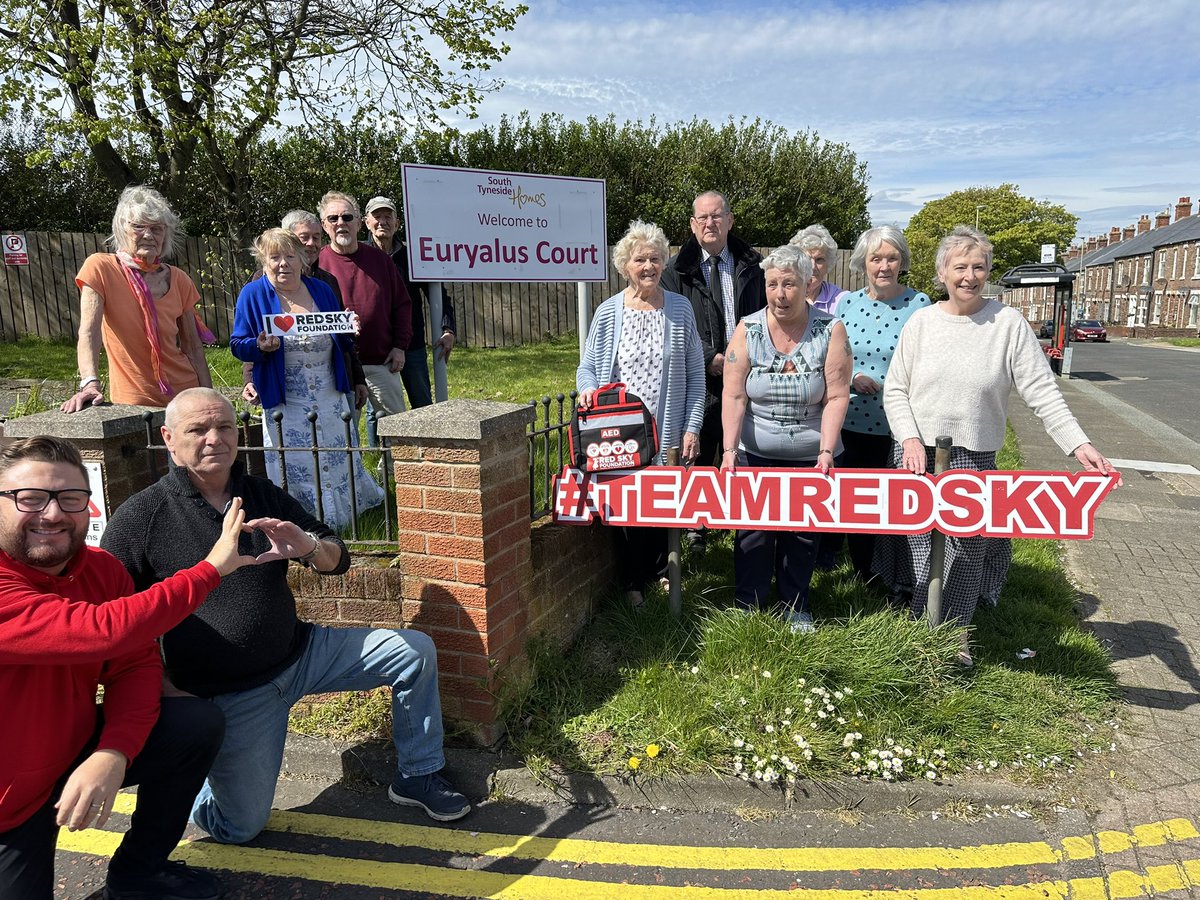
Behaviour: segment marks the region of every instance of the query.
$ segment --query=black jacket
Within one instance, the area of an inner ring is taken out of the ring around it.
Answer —
[[[724,305],[709,290],[703,270],[703,250],[693,235],[683,245],[678,253],[667,261],[661,281],[663,289],[687,296],[692,305],[705,357],[707,405],[719,402],[722,391],[722,378],[710,374],[708,369],[714,357],[726,350]],[[737,320],[766,306],[764,274],[759,266],[763,256],[731,232],[726,240],[734,263],[734,307]]]
[[[412,301],[412,339],[405,351],[419,351],[425,348],[425,308],[429,301],[425,283],[413,282],[410,278],[406,244],[397,238],[393,242],[393,251],[389,254],[399,270],[403,281]],[[447,292],[443,290],[443,313],[441,330],[433,331],[433,339],[435,343],[445,331],[456,333],[456,319],[452,301]],[[368,233],[366,243],[376,246],[372,235]]]

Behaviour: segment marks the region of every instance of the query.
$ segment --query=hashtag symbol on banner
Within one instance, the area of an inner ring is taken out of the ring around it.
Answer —
[[[556,514],[561,518],[577,518],[584,512],[583,505],[583,492],[579,473],[574,471],[568,471],[559,476],[557,480]]]

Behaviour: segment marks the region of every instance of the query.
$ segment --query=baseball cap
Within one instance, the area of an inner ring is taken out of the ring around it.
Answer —
[[[368,201],[365,208],[364,215],[369,214],[380,208],[389,208],[394,212],[398,210],[396,203],[388,197],[382,196],[375,196]]]

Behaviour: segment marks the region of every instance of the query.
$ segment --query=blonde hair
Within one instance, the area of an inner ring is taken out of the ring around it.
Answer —
[[[252,254],[259,265],[265,268],[268,257],[275,252],[290,252],[298,257],[304,273],[308,271],[308,264],[303,245],[293,232],[279,227],[274,227],[266,230],[256,239],[251,249]]]

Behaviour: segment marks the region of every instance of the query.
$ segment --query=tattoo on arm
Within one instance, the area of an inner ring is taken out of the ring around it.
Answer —
[[[847,338],[844,344],[844,351],[848,356],[852,356],[852,348],[848,338]]]
[[[731,350],[727,353],[726,357],[729,362],[737,362],[737,357],[735,351]]]

